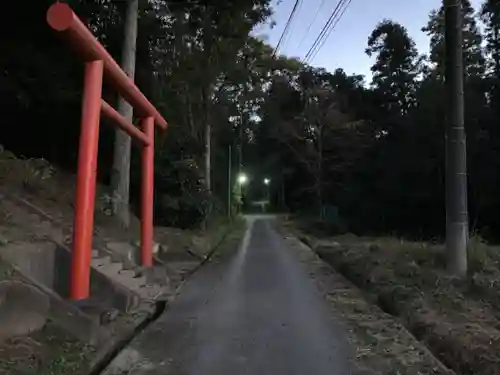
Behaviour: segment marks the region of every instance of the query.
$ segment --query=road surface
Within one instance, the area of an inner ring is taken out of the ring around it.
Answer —
[[[133,342],[128,353],[129,361],[136,363],[125,373],[133,375],[331,375],[351,375],[348,358],[349,350],[343,330],[329,313],[324,300],[302,265],[288,248],[288,244],[273,228],[273,220],[258,218],[249,220],[249,226],[239,250],[226,262],[204,266],[187,284],[180,295],[164,314]]]

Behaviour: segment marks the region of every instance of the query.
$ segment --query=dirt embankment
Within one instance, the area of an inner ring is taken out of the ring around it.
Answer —
[[[500,250],[477,240],[471,241],[470,252],[470,272],[467,278],[462,280],[449,276],[444,269],[444,246],[436,244],[406,242],[390,238],[362,238],[351,235],[319,239],[305,234],[302,239],[310,245],[322,259],[329,263],[345,277],[361,289],[385,311],[398,318],[416,338],[422,342],[449,368],[459,374],[496,375],[500,374]]]
[[[75,189],[75,175],[59,170],[43,159],[29,159],[19,158],[8,151],[3,149],[0,144],[0,196],[12,196],[31,206],[43,219],[53,222],[59,231],[56,239],[69,245],[72,237]],[[154,233],[155,241],[161,245],[157,257],[167,263],[196,262],[202,261],[210,250],[221,240],[229,225],[225,217],[211,221],[209,226],[204,229],[192,230],[185,230],[167,227],[154,227]],[[140,222],[136,216],[130,214],[130,228],[123,230],[111,215],[112,201],[107,187],[97,184],[96,189],[94,224],[94,245],[98,246],[110,241],[119,241],[137,243],[140,237]],[[30,225],[30,217],[21,218],[24,213],[19,210],[15,211],[12,205],[0,204],[0,244],[10,238],[26,237],[26,233],[37,233],[33,228],[21,228],[22,224]]]
[[[2,248],[13,243],[25,243],[41,241],[48,237],[69,246],[71,242],[73,220],[75,176],[56,169],[43,159],[25,159],[17,157],[0,146],[0,258],[2,254]],[[95,359],[97,349],[77,340],[59,327],[49,316],[44,327],[27,335],[0,340],[0,374],[80,375],[88,373],[90,365]],[[219,244],[229,227],[226,222],[219,222],[203,231],[185,231],[174,228],[155,227],[155,239],[161,246],[157,256],[165,263],[174,291],[199,266],[213,247]],[[100,241],[137,242],[140,226],[136,217],[132,216],[130,231],[125,231],[118,227],[110,216],[111,202],[106,188],[97,185],[95,213],[94,246],[99,246]],[[136,326],[134,317],[123,316],[123,320]],[[4,297],[0,294],[0,307]],[[24,204],[18,205],[18,200],[22,200]],[[33,206],[27,210],[27,204]],[[0,281],[4,278],[0,275]]]

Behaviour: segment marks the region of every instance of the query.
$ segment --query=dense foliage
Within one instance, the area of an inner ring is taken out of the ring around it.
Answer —
[[[390,20],[383,20],[368,37],[366,53],[374,58],[371,82],[364,82],[361,76],[348,76],[340,69],[332,73],[308,67],[293,67],[291,61],[287,72],[275,74],[261,109],[260,131],[266,142],[258,144],[262,158],[259,164],[268,166],[266,173],[284,181],[286,201],[293,210],[302,210],[320,216],[325,215],[325,206],[337,206],[344,228],[355,232],[390,233],[421,238],[442,237],[445,226],[445,203],[444,176],[445,160],[444,19],[443,8],[431,11],[428,23],[421,29],[430,36],[430,56],[421,56],[405,27]],[[468,155],[470,228],[486,237],[498,239],[500,221],[496,213],[500,203],[496,190],[499,182],[500,135],[497,120],[499,104],[498,94],[500,43],[500,9],[496,1],[486,1],[476,14],[468,0],[462,0],[464,40],[465,94],[465,121]],[[483,35],[477,25],[480,17],[486,26]],[[276,190],[276,202],[281,201],[282,187]]]
[[[170,122],[167,135],[158,135],[156,164],[157,221],[184,227],[197,224],[204,218],[209,207],[222,210],[232,186],[228,186],[228,157],[232,157],[233,177],[240,164],[252,179],[245,191],[248,199],[260,199],[265,193],[261,182],[264,177],[271,177],[271,196],[275,206],[322,216],[329,205],[338,207],[343,224],[348,230],[362,232],[391,232],[419,237],[441,236],[444,231],[444,34],[443,9],[433,11],[423,29],[430,37],[430,56],[422,56],[404,26],[390,20],[383,20],[367,38],[366,53],[374,58],[371,83],[358,75],[347,75],[340,69],[333,72],[307,66],[294,59],[273,56],[272,48],[250,35],[252,27],[270,18],[270,0],[242,0],[227,2],[145,0],[140,3],[136,82]],[[23,3],[10,3],[10,17],[3,21],[0,42],[2,51],[0,85],[3,125],[0,131],[0,142],[15,152],[31,156],[41,156],[70,169],[75,166],[82,64],[46,26],[44,14],[51,0],[39,0],[26,9]],[[500,128],[497,123],[500,105],[500,8],[496,1],[487,0],[476,15],[468,0],[463,0],[466,120],[469,178],[469,199],[471,228],[491,237],[500,230],[500,195],[495,192],[500,183]],[[120,50],[124,7],[121,2],[106,0],[70,0],[71,4],[115,57]],[[101,137],[100,180],[108,183],[112,151],[112,132],[103,126]],[[211,192],[206,189],[204,167],[206,124],[211,125]],[[137,196],[138,160],[133,160],[132,193]],[[106,91],[107,100],[114,102],[116,94]],[[477,25],[480,18],[485,26],[482,32]]]
[[[253,27],[270,15],[269,0],[218,2],[142,0],[140,6],[136,77],[137,84],[159,109],[170,124],[168,132],[157,136],[156,175],[157,219],[166,224],[185,226],[195,225],[203,219],[211,200],[217,202],[219,196],[225,196],[227,189],[227,147],[223,147],[232,139],[233,125],[227,120],[235,110],[240,90],[233,82],[239,81],[235,76],[241,73],[241,53],[251,41],[248,36]],[[3,119],[0,136],[1,143],[15,153],[27,156],[41,156],[72,171],[76,165],[83,64],[76,54],[46,25],[45,14],[53,0],[41,0],[32,4],[14,3],[9,8],[9,16],[2,25],[0,44],[2,51],[0,83],[3,100],[0,106]],[[108,0],[70,0],[68,2],[115,58],[119,62],[122,42],[125,2]],[[113,131],[104,125],[101,132],[100,145],[99,178],[105,185],[109,183],[112,159]],[[213,150],[213,197],[209,194],[203,181],[204,127],[207,122],[215,124],[212,138]],[[137,155],[133,152],[132,169],[132,201],[137,199],[139,165]],[[116,94],[108,88],[104,94],[109,103],[116,103]]]

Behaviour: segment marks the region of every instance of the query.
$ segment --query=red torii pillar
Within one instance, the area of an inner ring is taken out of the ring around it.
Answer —
[[[85,63],[85,73],[82,106],[81,127],[77,175],[74,220],[72,258],[71,264],[70,297],[76,300],[89,298],[91,256],[93,233],[96,179],[100,114],[105,115],[142,147],[141,202],[141,261],[144,266],[152,266],[154,177],[154,124],[164,130],[168,127],[165,120],[97,40],[66,3],[54,3],[47,12],[47,22],[54,30],[58,31],[81,57]],[[140,123],[141,131],[132,124],[102,99],[102,90],[103,78],[116,89],[118,93],[134,107],[135,111],[141,118]]]

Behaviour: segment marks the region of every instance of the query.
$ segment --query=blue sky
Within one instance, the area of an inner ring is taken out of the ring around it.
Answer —
[[[427,53],[429,41],[427,37],[420,29],[427,23],[429,11],[440,6],[442,0],[352,0],[351,4],[337,26],[316,56],[311,65],[325,68],[331,72],[339,67],[344,69],[348,73],[363,74],[370,78],[370,67],[373,61],[364,53],[368,37],[377,24],[385,18],[398,22],[406,27],[410,35],[415,41],[421,53]],[[297,11],[288,36],[283,42],[279,52],[288,56],[303,58],[326,22],[338,0],[302,0],[300,7]],[[268,24],[260,26],[256,31],[257,35],[266,36],[266,41],[273,46],[277,44],[290,13],[296,0],[274,0],[275,13],[273,17],[276,24],[272,30]],[[304,37],[305,32],[323,1],[323,6],[307,35]],[[483,0],[470,0],[477,10]]]

